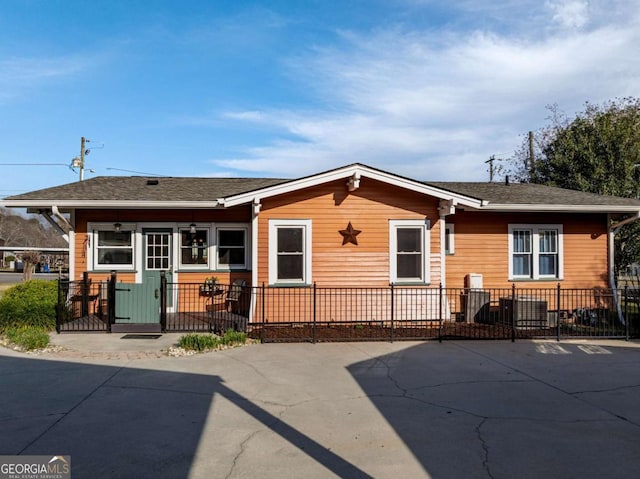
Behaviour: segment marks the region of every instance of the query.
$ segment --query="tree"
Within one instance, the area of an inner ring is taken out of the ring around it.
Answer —
[[[6,208],[0,208],[0,240],[3,240],[5,246],[23,246],[46,247],[64,247],[68,245],[58,232],[53,229],[48,223],[44,223],[39,217],[35,216],[26,217],[14,214]]]
[[[511,169],[520,180],[594,193],[632,198],[640,197],[640,99],[630,97],[609,101],[600,106],[586,103],[584,111],[579,113],[571,120],[554,106],[548,107],[551,113],[549,125],[534,133],[534,163],[529,162],[530,151],[528,139],[516,153]],[[640,222],[635,222],[623,227],[616,236],[616,272],[620,271],[640,259],[640,243],[637,239],[640,232]]]
[[[21,258],[23,263],[23,281],[28,281],[32,278],[35,268],[41,257],[41,253],[36,251],[29,251],[21,254]]]

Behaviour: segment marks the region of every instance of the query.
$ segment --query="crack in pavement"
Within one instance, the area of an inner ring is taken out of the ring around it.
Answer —
[[[484,452],[484,456],[482,464],[483,468],[491,479],[495,479],[490,469],[489,458],[489,447],[482,434],[481,427],[487,422],[488,418],[484,418],[476,427],[475,430],[479,440],[482,448]]]
[[[460,344],[454,344],[452,345],[465,351],[476,355],[493,362],[522,375],[572,398],[590,406],[591,407],[640,428],[640,424],[605,408],[589,401],[584,398],[579,397],[579,393],[569,392],[555,385],[522,370],[504,363],[487,355],[466,347]]]

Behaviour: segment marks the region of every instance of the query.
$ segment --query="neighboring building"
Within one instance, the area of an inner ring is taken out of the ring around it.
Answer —
[[[142,284],[153,279],[157,271],[166,271],[174,283],[199,283],[215,275],[222,284],[241,279],[252,285],[279,287],[311,285],[326,286],[380,286],[397,285],[463,287],[469,273],[486,288],[508,288],[515,282],[534,288],[554,287],[560,282],[563,288],[607,287],[613,266],[612,240],[615,224],[635,220],[640,213],[640,201],[529,184],[440,182],[421,182],[359,164],[355,164],[297,179],[101,177],[6,198],[1,205],[45,212],[62,222],[62,213],[70,214],[70,277],[79,279],[86,270],[95,281],[106,279],[113,269],[123,281]]]

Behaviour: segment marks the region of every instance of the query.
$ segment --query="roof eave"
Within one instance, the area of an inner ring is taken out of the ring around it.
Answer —
[[[152,201],[146,200],[142,201],[136,200],[85,200],[81,201],[71,200],[0,200],[0,206],[16,208],[34,208],[46,209],[50,208],[54,205],[62,209],[110,209],[114,208],[123,209],[205,209],[216,208],[220,206],[219,201]]]
[[[640,211],[640,206],[612,205],[578,205],[556,204],[505,204],[489,203],[479,209],[486,211],[511,211],[534,212],[573,212],[596,213],[636,213]]]
[[[459,205],[473,207],[481,207],[484,203],[483,201],[463,195],[440,189],[433,186],[359,164],[355,164],[307,177],[237,195],[230,196],[221,201],[227,207],[250,203],[258,200],[292,192],[330,182],[340,180],[345,180],[357,174],[359,178],[365,177],[441,199],[452,200]]]

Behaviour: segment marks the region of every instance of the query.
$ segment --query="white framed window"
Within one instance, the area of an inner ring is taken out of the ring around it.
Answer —
[[[120,224],[117,232],[113,224],[96,224],[89,227],[91,233],[89,237],[92,245],[90,249],[93,268],[95,270],[134,270],[135,260],[135,225],[131,224]]]
[[[247,269],[249,262],[249,225],[226,224],[216,226],[216,244],[217,248],[216,263],[216,268],[221,270],[242,269]]]
[[[311,220],[269,220],[269,284],[311,284],[312,273],[311,268],[311,239],[312,235],[311,226]]]
[[[210,247],[209,236],[210,232],[209,228],[197,226],[194,232],[191,227],[180,226],[179,229],[179,264],[181,269],[209,269],[209,255]]]
[[[430,253],[429,231],[430,225],[428,220],[389,220],[390,230],[389,234],[390,242],[389,248],[390,256],[390,283],[428,283],[430,279],[430,272],[428,266],[428,260]]]
[[[446,255],[453,255],[455,252],[455,248],[454,223],[449,223],[445,225],[445,237],[444,235],[445,241],[444,249]]]
[[[509,280],[540,280],[563,279],[563,232],[562,225],[556,224],[510,224],[508,228],[509,234]]]

